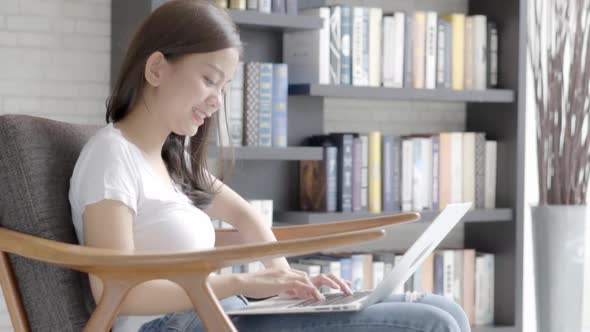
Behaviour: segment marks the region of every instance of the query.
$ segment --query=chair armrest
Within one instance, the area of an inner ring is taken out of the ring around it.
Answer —
[[[419,220],[421,216],[419,213],[412,212],[410,213],[399,213],[390,215],[343,221],[332,222],[320,224],[291,226],[273,227],[272,229],[275,236],[279,241],[293,239],[326,235],[335,234],[366,229],[379,228],[396,224],[411,222]],[[243,242],[239,233],[236,229],[216,229],[216,247],[239,244]]]
[[[10,253],[88,273],[100,275],[131,275],[140,273],[145,276],[150,275],[156,278],[164,277],[168,273],[199,271],[213,271],[222,267],[240,263],[283,256],[295,256],[377,239],[384,237],[384,230],[368,230],[291,240],[243,245],[237,245],[201,251],[164,254],[126,251],[89,247],[58,242],[0,228],[0,250]]]

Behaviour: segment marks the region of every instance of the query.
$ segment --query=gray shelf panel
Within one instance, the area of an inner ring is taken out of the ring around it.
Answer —
[[[387,215],[392,213],[387,213],[375,214],[366,212],[354,213],[343,213],[339,212],[333,213],[311,212],[299,211],[288,211],[284,212],[278,211],[274,215],[274,219],[286,224],[317,224],[338,221],[342,221]],[[513,220],[513,214],[512,209],[505,208],[499,209],[491,209],[475,210],[468,212],[462,221],[465,222],[508,222]],[[438,213],[430,211],[421,212],[421,218],[417,223],[427,223],[432,221]]]
[[[472,328],[472,332],[521,332],[514,326],[473,326]]]
[[[323,160],[323,152],[321,147],[290,147],[284,148],[262,147],[234,147],[234,158],[240,160],[319,160]],[[219,147],[215,146],[208,146],[208,154],[210,158],[216,158],[218,155]],[[224,155],[227,159],[231,154],[231,148],[224,148]]]
[[[327,97],[342,98],[376,99],[399,100],[462,102],[491,103],[511,103],[515,101],[515,95],[513,90],[500,89],[476,90],[427,89],[399,88],[371,87],[365,87],[346,85],[295,84],[289,86],[289,95],[297,95]]]
[[[290,30],[310,30],[322,28],[322,19],[318,17],[299,15],[271,14],[254,11],[229,9],[227,11],[236,24],[241,26],[265,29],[273,29],[289,31]]]

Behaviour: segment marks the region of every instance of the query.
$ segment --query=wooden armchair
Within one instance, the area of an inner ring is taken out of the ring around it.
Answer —
[[[108,331],[126,294],[136,285],[151,279],[170,279],[184,288],[207,329],[211,331],[236,331],[207,283],[207,277],[211,272],[228,265],[274,257],[299,255],[380,238],[385,232],[380,227],[419,219],[419,214],[411,213],[321,225],[280,227],[272,229],[279,241],[274,243],[240,244],[239,234],[233,230],[217,230],[216,249],[204,251],[174,254],[134,253],[78,245],[71,219],[68,197],[69,180],[81,148],[98,127],[71,124],[23,115],[2,115],[0,119],[0,282],[15,331]],[[97,275],[104,281],[104,292],[97,306],[92,299],[87,273]]]

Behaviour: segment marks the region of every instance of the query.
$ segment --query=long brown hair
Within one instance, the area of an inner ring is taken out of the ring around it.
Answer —
[[[160,51],[171,62],[187,54],[212,52],[228,48],[236,48],[242,54],[242,45],[238,31],[234,23],[225,11],[212,5],[206,0],[172,0],[165,3],[150,14],[143,22],[135,34],[128,49],[111,95],[107,100],[106,123],[119,121],[126,117],[133,106],[140,102],[145,84],[144,71],[147,59],[153,52]],[[196,206],[201,207],[209,204],[215,192],[212,182],[208,176],[207,157],[207,143],[211,121],[216,121],[218,129],[222,125],[219,120],[218,111],[212,117],[205,120],[204,124],[200,126],[196,135],[190,138],[188,145],[188,161],[185,157],[185,137],[171,133],[162,147],[162,157],[173,180],[181,186],[182,190]],[[221,170],[220,180],[223,180],[223,170]]]

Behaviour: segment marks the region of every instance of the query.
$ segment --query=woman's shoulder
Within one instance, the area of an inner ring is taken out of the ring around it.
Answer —
[[[100,160],[109,159],[129,158],[132,156],[130,144],[113,126],[111,122],[105,126],[99,129],[87,142],[84,146],[79,157],[81,158],[102,159]]]

